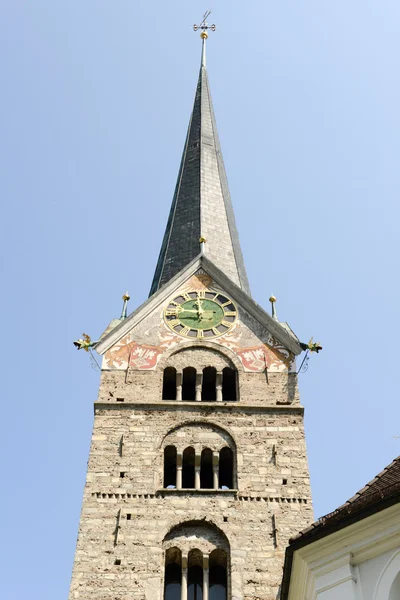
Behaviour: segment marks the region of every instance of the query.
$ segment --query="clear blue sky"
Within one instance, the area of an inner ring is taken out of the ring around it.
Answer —
[[[2,527],[0,596],[6,600],[53,600],[67,597],[74,552],[99,374],[90,367],[89,355],[75,350],[71,342],[86,331],[95,338],[121,310],[121,295],[127,288],[131,294],[131,311],[147,297],[172,197],[194,93],[200,57],[200,39],[190,28],[209,6],[196,1],[138,2],[131,0],[2,0],[0,128],[3,376],[2,397]],[[398,370],[400,127],[399,49],[400,7],[398,0],[216,1],[212,6],[217,29],[208,43],[208,69],[219,131],[245,260],[254,298],[267,309],[270,293],[276,294],[278,317],[287,321],[303,341],[314,335],[325,347],[300,378],[316,517],[333,510],[400,453]]]

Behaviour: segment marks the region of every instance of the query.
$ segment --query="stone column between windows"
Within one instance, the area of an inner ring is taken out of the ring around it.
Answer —
[[[209,600],[209,555],[203,554],[203,600]]]
[[[202,385],[203,373],[196,373],[196,381],[195,396],[195,400],[197,401],[201,401],[202,397]]]
[[[214,450],[212,458],[213,476],[213,489],[218,490],[219,488],[219,452]]]
[[[182,391],[183,373],[181,372],[177,372],[176,375],[176,400],[178,401],[182,401]]]
[[[222,401],[223,399],[222,387],[223,373],[221,372],[217,372],[216,377],[216,401]]]
[[[181,600],[187,600],[188,582],[188,554],[182,554],[181,559],[182,570],[181,581]]]
[[[177,468],[176,487],[178,489],[182,489],[182,452],[178,452],[177,455]]]
[[[200,471],[201,469],[201,454],[199,454],[196,450],[195,455],[195,488],[196,490],[200,489],[201,485]]]

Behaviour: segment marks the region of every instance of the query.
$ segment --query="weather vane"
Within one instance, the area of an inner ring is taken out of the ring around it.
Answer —
[[[202,38],[205,39],[208,37],[207,30],[215,31],[216,29],[216,24],[208,25],[207,21],[206,21],[210,14],[211,14],[211,10],[207,10],[203,16],[203,19],[199,26],[195,24],[193,27],[194,31],[196,31],[200,29],[202,30],[201,35]]]

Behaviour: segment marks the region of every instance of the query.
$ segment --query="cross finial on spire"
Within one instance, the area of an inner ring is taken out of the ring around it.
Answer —
[[[201,29],[200,37],[202,38],[202,58],[201,65],[205,67],[205,42],[208,36],[207,30],[216,31],[216,25],[214,24],[210,25],[207,23],[207,19],[211,13],[211,10],[207,10],[204,14],[200,25],[194,25],[193,27],[194,31]]]
[[[195,24],[193,27],[194,31],[197,31],[198,29],[202,29],[201,37],[203,40],[208,38],[207,30],[209,29],[213,31],[217,30],[216,29],[216,25],[215,24],[209,25],[208,24],[206,20],[209,16],[211,14],[211,10],[208,10],[204,13],[202,22],[198,25]]]

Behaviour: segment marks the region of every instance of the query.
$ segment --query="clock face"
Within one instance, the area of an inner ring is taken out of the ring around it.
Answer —
[[[216,337],[228,332],[234,326],[237,316],[237,310],[233,302],[227,297],[219,293],[205,291],[195,291],[182,294],[172,299],[165,310],[165,320],[169,328],[179,335],[192,338],[211,338]]]

